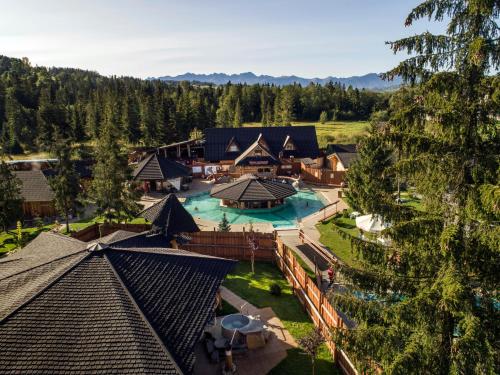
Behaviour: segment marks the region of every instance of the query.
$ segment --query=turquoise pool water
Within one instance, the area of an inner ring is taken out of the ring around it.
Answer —
[[[272,223],[274,227],[288,227],[297,225],[297,220],[309,215],[317,211],[325,205],[323,201],[313,192],[309,190],[300,190],[297,194],[286,199],[284,205],[277,208],[246,211],[237,209],[220,207],[220,200],[209,196],[209,192],[188,198],[184,205],[187,210],[195,217],[199,217],[203,219],[220,222],[225,211],[228,221],[232,224],[252,223],[268,222]]]

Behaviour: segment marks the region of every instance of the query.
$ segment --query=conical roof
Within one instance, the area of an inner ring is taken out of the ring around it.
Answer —
[[[182,205],[174,194],[170,194],[161,200],[145,210],[139,215],[151,223],[154,231],[163,231],[168,236],[184,232],[198,232],[199,229],[191,215]]]
[[[249,175],[246,175],[231,183],[214,186],[211,191],[210,195],[215,198],[237,201],[265,201],[283,199],[297,193],[293,186],[285,182],[261,178]]]

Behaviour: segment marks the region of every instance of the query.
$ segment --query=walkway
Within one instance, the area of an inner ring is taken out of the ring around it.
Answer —
[[[287,355],[286,351],[291,348],[298,346],[295,340],[285,328],[272,309],[268,307],[260,309],[251,304],[226,288],[221,286],[221,295],[224,300],[243,313],[248,315],[259,316],[268,329],[271,334],[268,341],[264,347],[248,351],[246,355],[233,357],[233,361],[237,367],[237,373],[240,375],[260,375],[268,373],[284,359]],[[194,373],[196,375],[211,375],[220,374],[223,362],[217,364],[209,363],[207,356],[202,345],[198,345],[195,353],[196,359]]]

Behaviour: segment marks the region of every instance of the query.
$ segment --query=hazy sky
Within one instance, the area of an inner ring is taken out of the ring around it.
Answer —
[[[232,73],[252,71],[258,74],[283,75],[293,74],[305,77],[346,76],[385,71],[403,57],[393,55],[384,42],[425,30],[430,26],[425,22],[409,29],[403,26],[405,15],[420,0],[181,0],[177,1],[163,0],[103,0],[99,1],[89,0],[0,0],[0,53],[12,57],[27,57],[37,65],[75,67],[97,71],[103,74],[129,75],[139,77],[182,74],[186,72],[205,73],[217,72]],[[433,24],[431,30],[437,30]]]

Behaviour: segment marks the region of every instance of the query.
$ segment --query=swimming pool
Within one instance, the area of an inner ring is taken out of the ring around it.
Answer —
[[[297,220],[309,215],[317,211],[325,205],[320,197],[310,190],[299,190],[296,195],[286,198],[284,205],[270,209],[246,210],[235,209],[233,208],[221,207],[219,199],[210,197],[209,193],[205,193],[187,198],[184,206],[193,217],[198,217],[216,222],[221,222],[224,211],[230,224],[255,223],[270,222],[275,227],[291,227],[297,225]]]

